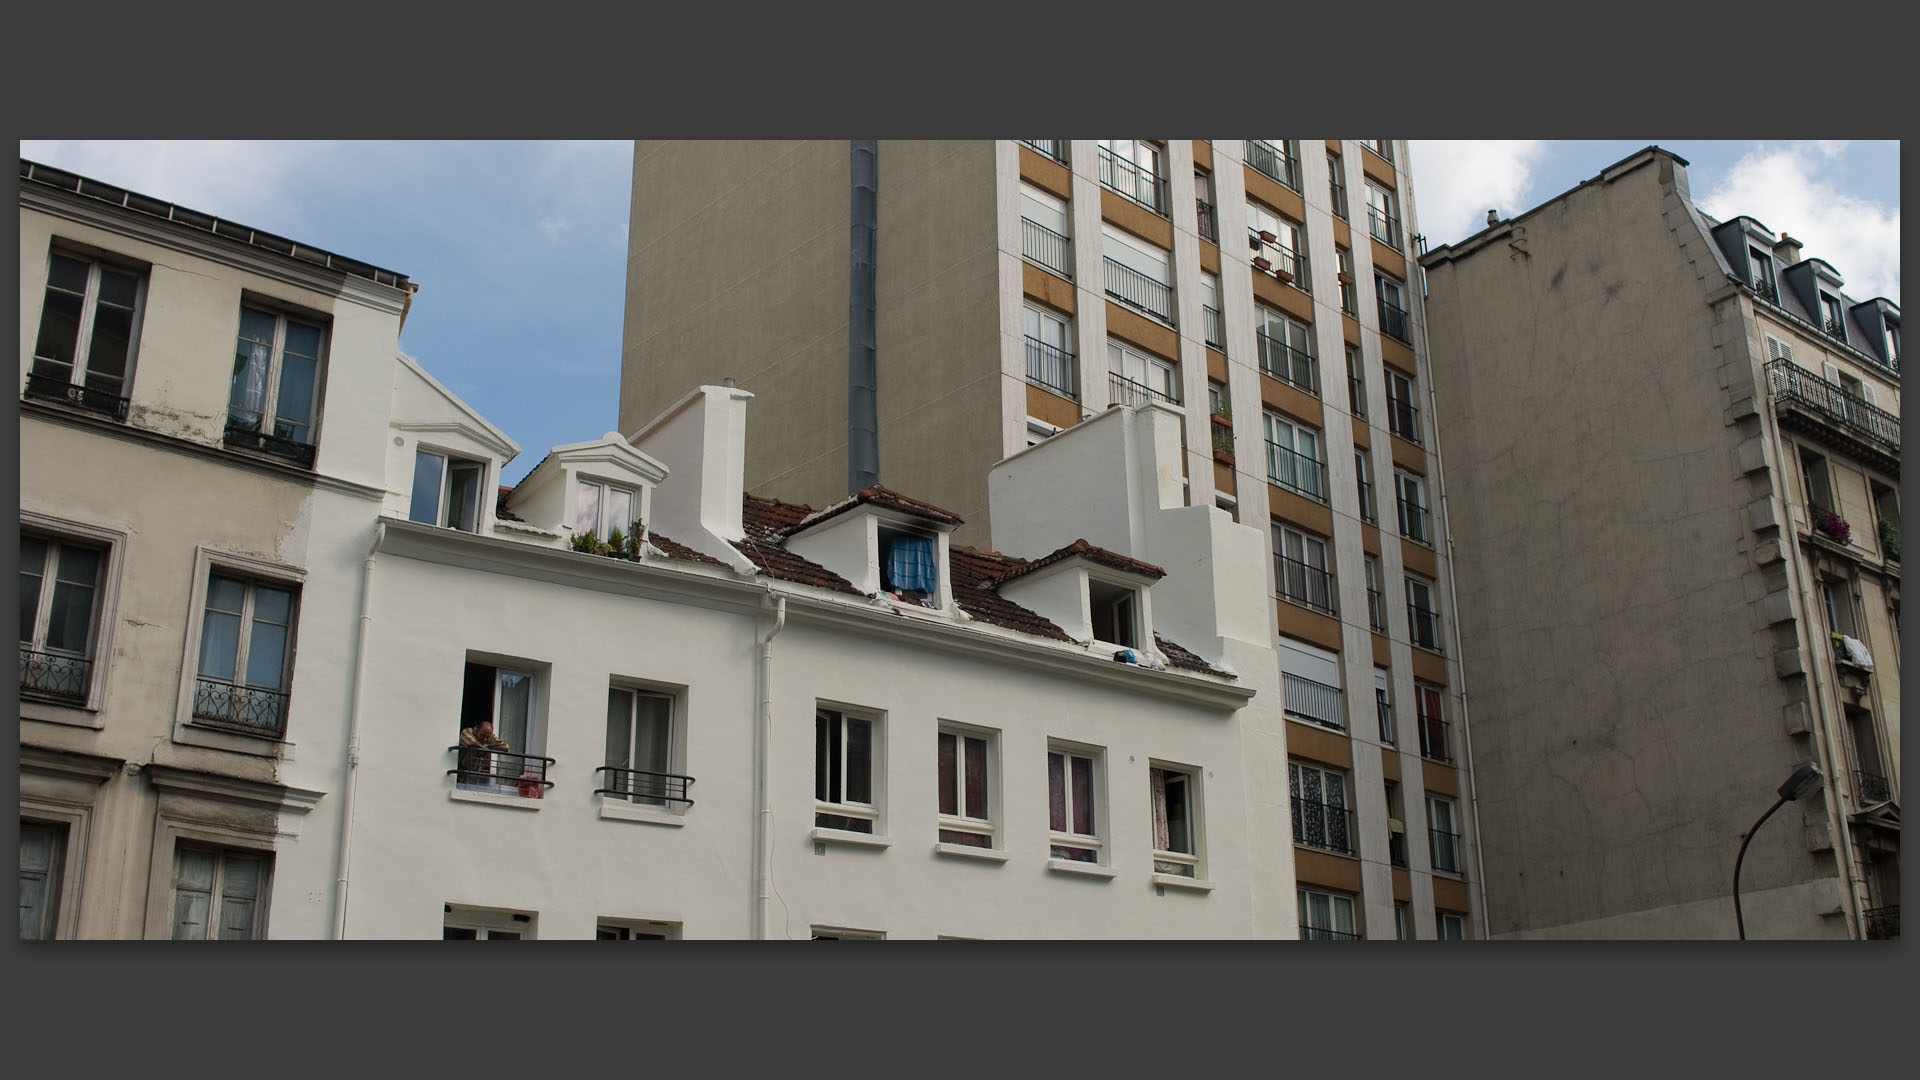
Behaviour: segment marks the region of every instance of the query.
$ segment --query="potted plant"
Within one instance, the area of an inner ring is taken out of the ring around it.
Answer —
[[[1261,271],[1271,271],[1272,265],[1270,261],[1262,256],[1256,256],[1252,261],[1254,266]]]
[[[1883,517],[1878,520],[1879,533],[1882,546],[1887,558],[1897,562],[1900,558],[1900,546],[1899,527],[1897,523],[1891,519]]]
[[[1816,532],[1842,545],[1851,544],[1851,526],[1835,512],[1817,507],[1813,511],[1813,524]]]
[[[1282,283],[1293,283],[1293,276],[1288,270],[1277,268],[1272,272]]]
[[[634,522],[632,531],[627,534],[623,547],[624,554],[629,561],[639,561],[641,557],[642,535],[644,531],[644,525],[640,522]]]
[[[1337,278],[1340,283],[1348,285],[1353,284],[1355,280],[1353,275],[1345,271],[1341,271],[1337,273]]]
[[[1265,243],[1271,244],[1276,242],[1277,237],[1274,232],[1267,230],[1260,230],[1258,234],[1261,240]]]

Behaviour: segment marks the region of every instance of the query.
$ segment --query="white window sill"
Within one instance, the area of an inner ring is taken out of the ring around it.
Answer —
[[[174,723],[173,739],[176,743],[251,755],[276,758],[283,761],[294,761],[295,744],[266,735],[248,735],[186,721]]]
[[[1117,876],[1117,870],[1098,864],[1085,863],[1053,857],[1048,860],[1048,868],[1050,872],[1108,880]]]
[[[104,720],[96,706],[67,703],[57,703],[33,698],[23,692],[20,699],[21,718],[104,731]]]
[[[599,808],[599,818],[607,820],[616,820],[678,828],[686,823],[683,815],[663,808],[632,803],[625,800],[602,796]]]
[[[543,808],[544,799],[529,799],[514,795],[461,789],[456,786],[448,791],[449,800],[478,803],[501,806],[524,810],[537,811]]]
[[[1150,882],[1157,887],[1171,887],[1203,893],[1211,892],[1215,887],[1212,881],[1176,875],[1155,873],[1150,876]]]
[[[1007,862],[1011,857],[1006,851],[992,848],[983,848],[937,841],[933,848],[936,854],[999,864]]]
[[[888,836],[862,833],[839,829],[816,827],[810,833],[811,840],[816,843],[835,844],[858,847],[885,848],[890,847],[891,841]]]

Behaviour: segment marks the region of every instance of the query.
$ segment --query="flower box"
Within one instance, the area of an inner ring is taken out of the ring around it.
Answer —
[[[1258,234],[1262,241],[1269,244],[1275,243],[1277,239],[1276,234],[1270,231],[1264,230],[1260,230]]]
[[[1812,512],[1813,526],[1815,533],[1842,545],[1850,544],[1852,537],[1850,525],[1836,513],[1816,507]]]
[[[1291,284],[1294,279],[1292,274],[1286,270],[1276,268],[1273,272],[1276,277],[1282,282]]]
[[[1253,265],[1258,269],[1264,272],[1271,271],[1273,266],[1270,261],[1263,257],[1255,257],[1252,261]]]
[[[1338,281],[1342,284],[1353,284],[1355,280],[1352,274],[1341,270],[1337,275]]]

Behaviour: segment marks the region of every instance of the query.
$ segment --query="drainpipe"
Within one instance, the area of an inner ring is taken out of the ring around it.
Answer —
[[[849,493],[861,490],[879,481],[877,434],[877,335],[876,320],[877,140],[852,140],[850,151],[850,254],[849,381],[847,447]]]
[[[786,616],[786,596],[774,596],[769,585],[767,599],[772,600],[773,624],[759,639],[760,649],[759,676],[760,698],[756,723],[756,753],[755,808],[757,819],[755,838],[755,858],[757,885],[757,897],[754,912],[754,938],[760,940],[770,939],[769,925],[772,866],[771,853],[770,760],[772,725],[772,640],[783,628]]]
[[[349,737],[346,753],[346,773],[343,792],[342,827],[338,858],[333,936],[335,940],[344,939],[349,884],[351,847],[354,827],[357,771],[360,755],[360,729],[364,681],[371,616],[371,601],[376,555],[384,538],[386,523],[377,522],[375,538],[364,561],[361,601],[350,695]]]

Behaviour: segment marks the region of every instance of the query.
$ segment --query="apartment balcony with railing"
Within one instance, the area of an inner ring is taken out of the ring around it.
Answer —
[[[1285,715],[1337,730],[1345,730],[1344,715],[1341,705],[1342,688],[1302,677],[1289,672],[1283,672],[1283,710]]]
[[[1202,309],[1206,344],[1210,347],[1225,352],[1225,333],[1224,314],[1220,309],[1203,305]]]
[[[1169,283],[1159,281],[1110,257],[1103,257],[1106,295],[1123,305],[1147,315],[1169,326],[1175,325],[1173,310],[1173,289]]]
[[[1299,940],[1308,941],[1353,941],[1362,940],[1361,934],[1322,927],[1315,927],[1302,923],[1299,927]]]
[[[1775,304],[1779,302],[1778,292],[1773,282],[1769,280],[1763,275],[1756,274],[1749,284],[1755,293],[1761,298]]]
[[[1398,523],[1402,538],[1424,546],[1433,546],[1433,540],[1428,509],[1422,505],[1409,501],[1403,497],[1397,497]]]
[[[1866,909],[1862,912],[1863,920],[1863,932],[1866,939],[1873,940],[1887,940],[1898,939],[1900,935],[1899,905],[1893,905]]]
[[[1027,379],[1031,383],[1070,399],[1077,400],[1076,386],[1076,361],[1075,354],[1030,336],[1025,338]]]
[[[1419,410],[1409,402],[1390,395],[1388,399],[1388,425],[1391,434],[1400,437],[1417,446],[1422,445],[1419,428],[1418,415]]]
[[[1370,205],[1368,209],[1368,223],[1371,236],[1396,251],[1400,250],[1402,241],[1401,222],[1399,218],[1386,212],[1379,207]]]
[[[1292,801],[1293,842],[1297,845],[1336,854],[1357,857],[1357,830],[1354,825],[1354,814],[1350,809],[1316,800],[1293,796]]]
[[[1161,216],[1166,215],[1163,179],[1140,168],[1132,162],[1117,157],[1105,146],[1099,149],[1098,172],[1100,184],[1121,196]]]
[[[29,374],[24,393],[29,398],[59,402],[121,421],[127,418],[130,400],[116,392],[124,386],[119,380],[113,380],[109,389],[106,385],[76,384],[61,375],[36,369]],[[44,362],[37,361],[36,366]]]
[[[1445,764],[1455,763],[1450,741],[1450,722],[1437,717],[1421,716],[1417,718],[1421,757]]]
[[[695,778],[683,775],[603,766],[595,770],[601,777],[601,786],[593,793],[611,796],[643,805],[665,806],[669,804],[694,805],[688,791]]]
[[[1328,615],[1335,614],[1333,574],[1325,569],[1276,553],[1276,583],[1282,598]]]
[[[1442,652],[1437,612],[1410,601],[1407,606],[1410,624],[1410,639],[1414,645],[1435,652]]]
[[[1381,332],[1405,344],[1411,344],[1411,333],[1408,312],[1382,297],[1377,297],[1377,305]]]
[[[1069,237],[1055,232],[1023,216],[1022,221],[1022,254],[1025,259],[1067,280],[1072,280],[1071,242]]]
[[[1217,454],[1223,453],[1231,457],[1234,451],[1235,442],[1230,419],[1219,415],[1210,416],[1211,449]]]
[[[1306,350],[1299,349],[1259,329],[1256,333],[1259,367],[1262,372],[1317,397],[1320,391],[1316,359]]]
[[[1892,798],[1892,790],[1890,782],[1887,777],[1872,772],[1856,770],[1853,774],[1855,795],[1858,802],[1862,805],[1889,802]]]
[[[1284,144],[1278,145],[1262,140],[1245,140],[1245,162],[1257,171],[1291,189],[1298,191],[1299,187],[1296,163]]]
[[[278,689],[241,685],[214,678],[198,677],[195,682],[192,717],[199,722],[228,726],[255,734],[278,737],[285,731],[288,694]]]
[[[1326,464],[1276,443],[1267,442],[1267,478],[1271,483],[1317,501],[1327,502]]]
[[[1173,405],[1180,404],[1179,399],[1171,394],[1125,376],[1116,372],[1109,372],[1109,405],[1141,406],[1153,400]]]
[[[1388,630],[1384,618],[1384,607],[1382,593],[1377,588],[1367,588],[1369,624],[1370,630],[1375,633],[1385,634]],[[1386,706],[1382,703],[1382,739],[1391,743],[1391,732],[1390,721],[1385,712]]]
[[[1210,241],[1218,243],[1218,226],[1214,205],[1204,200],[1196,199],[1197,223],[1198,232],[1201,237]]]
[[[1464,876],[1463,861],[1461,857],[1461,835],[1444,829],[1429,828],[1431,866],[1434,872],[1460,876]]]
[[[1249,226],[1249,247],[1252,265],[1256,270],[1269,275],[1306,293],[1311,293],[1309,266],[1305,255],[1279,242],[1278,234],[1268,231],[1256,230]]]
[[[1866,450],[1899,458],[1901,443],[1900,416],[1871,404],[1787,359],[1771,361],[1766,369],[1770,394],[1783,421],[1831,444],[1855,452]]]
[[[39,650],[22,643],[20,647],[19,687],[23,696],[36,697],[71,703],[85,702],[92,679],[92,661],[84,656]]]
[[[1068,164],[1068,140],[1020,140],[1021,144],[1054,161],[1063,165]]]
[[[456,755],[456,766],[446,771],[460,790],[540,799],[554,784],[546,778],[555,760],[549,757],[469,746],[454,745],[448,750]]]

